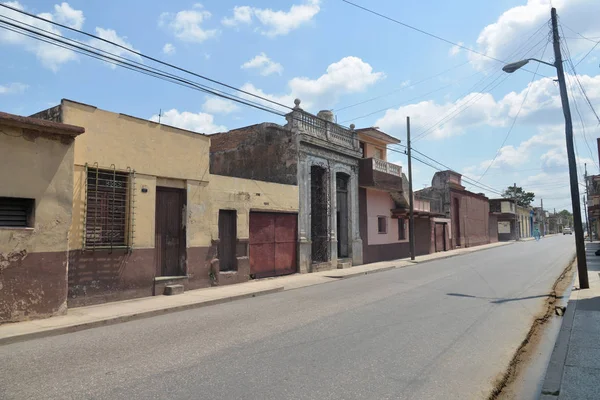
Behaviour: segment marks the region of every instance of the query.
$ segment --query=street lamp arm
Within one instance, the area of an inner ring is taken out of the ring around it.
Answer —
[[[532,61],[536,61],[543,64],[556,68],[556,65],[553,63],[546,62],[535,58],[530,58],[527,60]]]

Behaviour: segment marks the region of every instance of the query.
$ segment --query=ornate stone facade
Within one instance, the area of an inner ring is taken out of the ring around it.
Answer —
[[[343,259],[351,259],[353,265],[363,264],[362,241],[360,237],[358,211],[358,170],[361,154],[355,133],[329,121],[316,117],[301,110],[297,100],[295,109],[287,116],[288,126],[297,136],[299,153],[298,168],[299,202],[299,272],[312,272],[314,264],[312,250],[312,219],[316,214],[312,208],[311,168],[316,165],[326,171],[324,180],[328,197],[326,214],[328,254],[326,268],[338,268],[338,236],[342,235],[347,242],[347,256]],[[347,191],[338,192],[337,183],[339,175],[347,180]],[[347,217],[347,221],[338,221],[338,215]],[[344,204],[344,210],[338,210],[338,204]],[[338,229],[347,229],[347,233],[338,233]],[[340,196],[348,196],[344,199],[339,199]]]

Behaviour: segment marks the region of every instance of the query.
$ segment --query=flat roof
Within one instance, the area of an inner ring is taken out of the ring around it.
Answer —
[[[37,130],[43,132],[75,137],[85,132],[83,127],[45,120],[30,117],[26,117],[8,113],[0,112],[0,124],[21,128]]]

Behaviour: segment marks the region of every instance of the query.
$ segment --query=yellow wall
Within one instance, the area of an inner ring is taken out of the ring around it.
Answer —
[[[219,209],[237,209],[238,238],[249,238],[249,211],[256,210],[298,212],[298,186],[269,183],[209,174],[208,170],[210,141],[209,137],[105,111],[89,106],[64,100],[63,104],[63,122],[86,127],[86,134],[78,137],[75,144],[74,215],[71,249],[82,248],[85,201],[85,163],[92,167],[97,161],[99,168],[107,168],[114,164],[117,170],[124,170],[128,167],[135,170],[134,231],[133,248],[154,248],[156,187],[165,186],[186,189],[187,193],[187,247],[206,247],[211,245],[213,240],[218,239],[218,219]],[[148,190],[142,194],[143,186]]]
[[[81,165],[97,163],[102,168],[106,168],[114,164],[117,170],[133,169],[140,174],[169,178],[203,180],[208,173],[210,140],[207,136],[116,113],[106,111],[90,106],[62,100],[63,123],[86,127],[86,134],[78,137],[75,144],[75,165]]]
[[[387,146],[385,142],[376,139],[368,135],[359,133],[359,140],[365,143],[365,158],[376,158],[376,149],[380,149],[382,151],[382,155],[381,159],[384,161],[387,161]]]
[[[214,239],[218,239],[218,213],[219,209],[237,210],[237,237],[244,239],[249,237],[249,212],[255,210],[285,212],[298,212],[299,204],[299,197],[298,186],[280,184],[215,175],[210,175],[208,187],[211,201],[211,235]]]
[[[0,228],[0,255],[23,251],[30,253],[41,252],[58,252],[67,250],[68,229],[71,223],[71,202],[73,186],[72,170],[73,166],[73,146],[69,137],[58,137],[54,139],[44,136],[26,134],[20,129],[0,125],[3,134],[0,134],[0,196],[7,197],[35,198],[35,210],[34,229],[22,228]]]
[[[501,201],[501,212],[504,213],[514,213],[514,203],[507,201]]]

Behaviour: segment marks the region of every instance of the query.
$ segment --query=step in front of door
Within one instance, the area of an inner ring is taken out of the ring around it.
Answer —
[[[188,283],[188,276],[161,276],[154,278],[153,287],[153,295],[157,296],[165,294],[165,287],[173,285],[181,285],[185,288]]]
[[[174,295],[183,294],[185,290],[184,285],[180,284],[177,284],[173,285],[169,285],[165,286],[164,291],[164,295],[169,295],[167,296]]]

